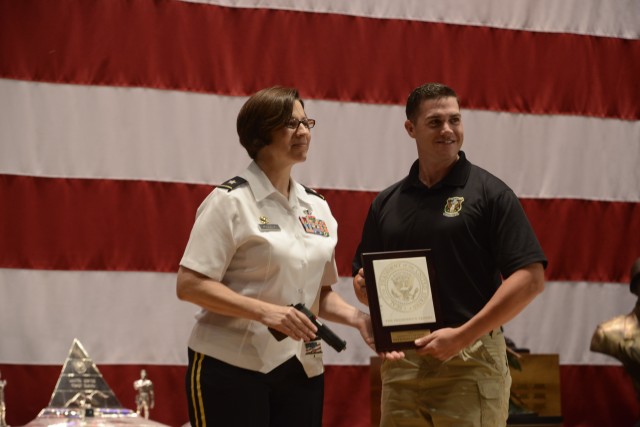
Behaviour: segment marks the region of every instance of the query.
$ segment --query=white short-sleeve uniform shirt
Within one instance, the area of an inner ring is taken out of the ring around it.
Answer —
[[[231,189],[220,186],[213,190],[198,208],[194,226],[180,264],[222,283],[242,295],[281,305],[303,303],[317,314],[320,288],[334,284],[338,277],[335,261],[335,247],[337,243],[337,223],[324,199],[291,179],[289,200],[276,190],[256,163],[252,162],[240,176],[246,183],[232,183]],[[306,343],[288,338],[278,342],[263,323],[220,315],[203,309],[199,313],[188,344],[192,349],[238,367],[266,373],[295,355],[302,363],[309,378],[321,374],[323,370],[320,341]]]

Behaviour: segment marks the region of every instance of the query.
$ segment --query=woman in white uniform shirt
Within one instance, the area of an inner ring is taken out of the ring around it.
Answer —
[[[289,305],[301,303],[323,318],[356,327],[367,343],[372,344],[369,317],[343,300],[331,287],[338,277],[334,256],[337,239],[337,225],[324,198],[290,178],[293,165],[306,160],[315,121],[306,117],[302,100],[294,88],[273,87],[257,92],[244,104],[237,117],[237,129],[241,143],[254,161],[238,176],[217,187],[200,206],[178,273],[177,296],[202,307],[189,340],[189,363],[186,380],[190,419],[193,426],[245,427],[322,426],[323,385],[322,345],[315,335],[317,328],[305,315]],[[285,333],[289,337],[278,342],[267,328]]]

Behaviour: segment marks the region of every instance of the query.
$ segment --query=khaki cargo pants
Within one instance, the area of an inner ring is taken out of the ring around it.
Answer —
[[[506,425],[511,381],[506,355],[506,345],[502,332],[498,329],[486,335],[448,361],[442,362],[431,357],[418,356],[413,349],[405,352],[405,359],[397,361],[384,361],[381,368],[382,393],[381,398],[381,427],[498,427]]]

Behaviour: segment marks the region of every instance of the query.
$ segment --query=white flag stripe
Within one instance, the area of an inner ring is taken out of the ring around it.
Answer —
[[[259,7],[264,8],[343,14],[375,18],[398,19],[432,22],[444,22],[452,24],[486,26],[506,29],[572,33],[635,39],[639,36],[638,15],[640,11],[640,0],[616,0],[604,2],[600,0],[539,0],[535,2],[518,0],[499,0],[479,1],[457,0],[430,0],[427,5],[424,0],[411,0],[375,2],[368,0],[351,0],[347,2],[343,0],[264,0],[259,2]],[[256,8],[256,0],[186,0],[192,2],[234,7]]]
[[[589,351],[591,338],[598,324],[609,319],[631,312],[637,299],[629,290],[628,286],[615,283],[575,282],[547,282],[545,291],[540,295],[505,327],[505,335],[513,340],[519,347],[528,348],[535,354],[560,354],[560,364],[582,364],[586,365],[619,364],[617,360],[609,356]]]
[[[2,341],[0,348],[0,363],[58,365],[66,356],[74,338],[80,339],[97,364],[152,364],[185,365],[187,340],[198,309],[193,305],[177,300],[175,290],[175,274],[95,271],[90,272],[39,270],[0,269],[0,334]],[[16,310],[15,305],[28,300],[27,310]]]
[[[0,173],[53,177],[133,179],[218,184],[233,176],[249,162],[248,156],[237,140],[235,118],[245,98],[137,88],[119,88],[39,83],[0,79],[0,96],[6,105],[0,118]],[[640,175],[637,160],[640,156],[640,122],[585,117],[532,115],[472,110],[463,110],[467,138],[464,148],[471,161],[487,169],[507,182],[520,197],[545,198],[555,197],[615,201],[640,201],[637,185]],[[315,188],[378,191],[404,176],[416,156],[414,144],[403,128],[404,106],[306,100],[307,113],[318,120],[308,161],[294,168],[296,179]],[[378,164],[374,174],[370,169]]]
[[[175,273],[94,272],[0,269],[0,335],[3,339],[0,349],[0,363],[49,364],[57,365],[64,358],[73,339],[78,337],[98,364],[143,364],[186,365],[186,342],[198,308],[194,305],[177,301],[175,294]],[[634,303],[627,287],[617,284],[550,282],[542,295],[505,328],[505,334],[521,347],[529,348],[534,353],[559,353],[561,364],[619,364],[615,359],[589,351],[589,342],[597,324],[631,310]],[[325,363],[332,365],[367,365],[374,352],[366,346],[356,330],[327,321],[333,330],[348,342],[346,352],[337,353],[328,346],[324,346]],[[335,288],[346,300],[366,310],[354,297],[350,277],[341,277]],[[16,301],[29,301],[29,310],[13,310]],[[37,351],[32,347],[37,341]]]

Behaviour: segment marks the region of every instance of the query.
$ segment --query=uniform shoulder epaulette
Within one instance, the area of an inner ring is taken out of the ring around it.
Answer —
[[[243,184],[247,182],[247,180],[238,176],[234,177],[235,178],[230,179],[219,185],[219,187],[229,190],[227,191],[231,191]]]
[[[311,194],[316,196],[322,199],[323,200],[325,200],[325,197],[313,189],[310,188],[303,185],[303,186],[308,194]]]

